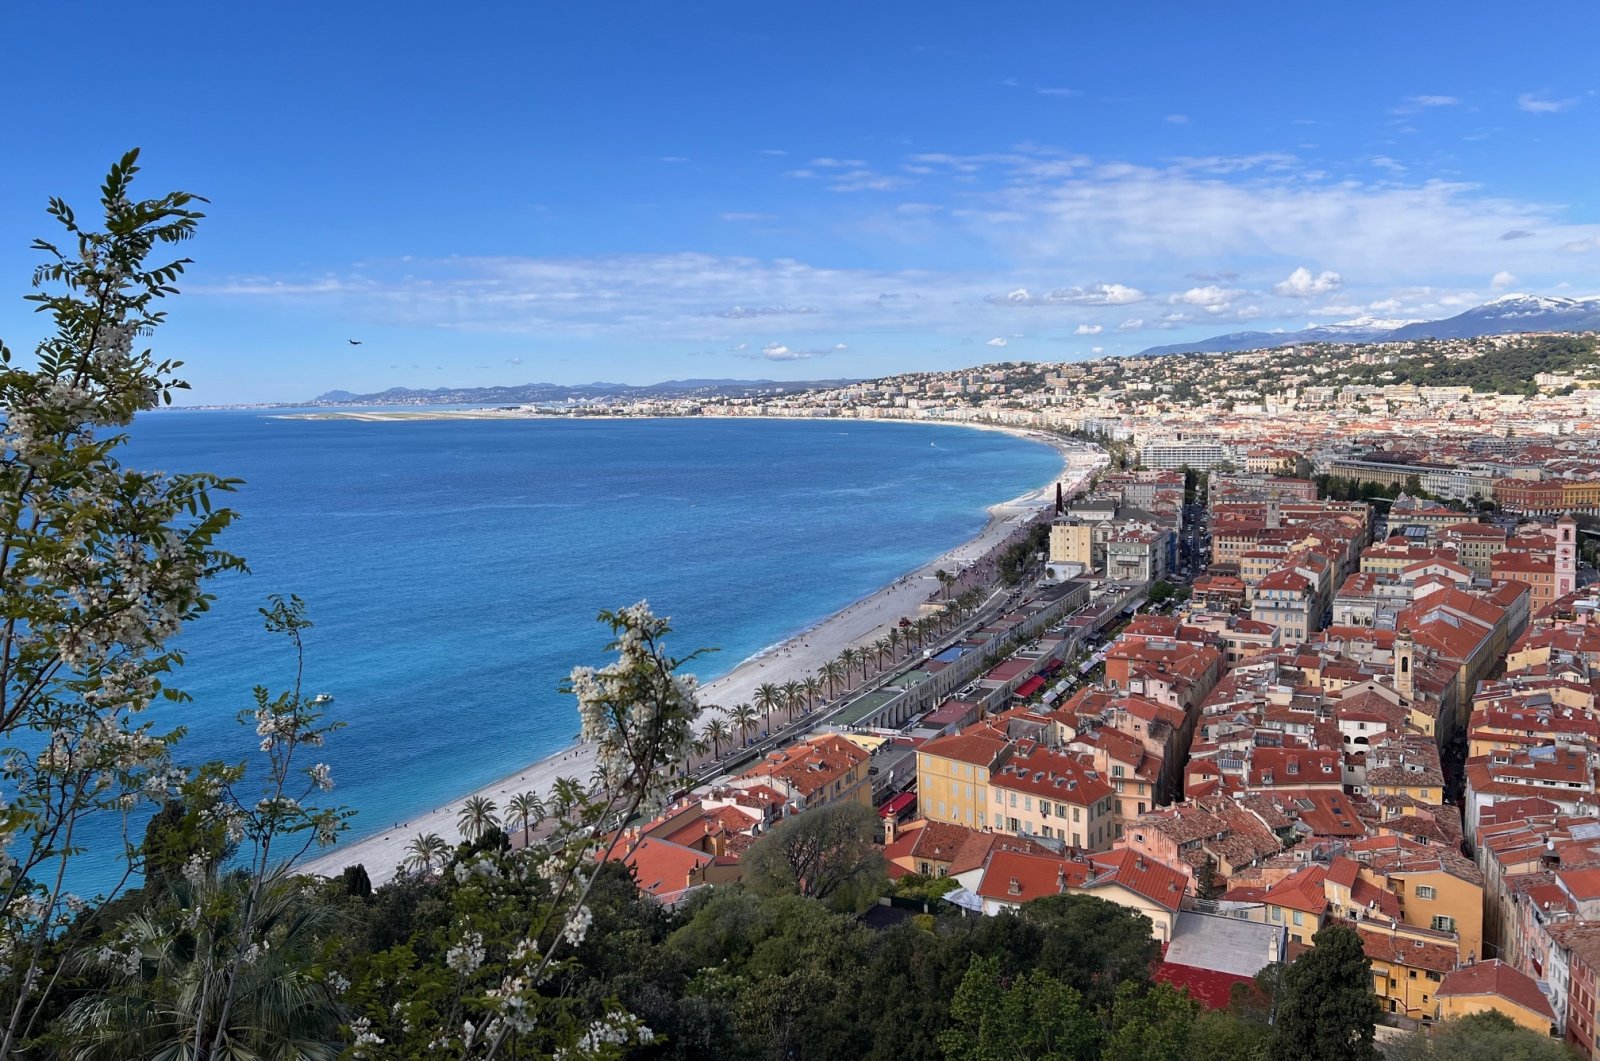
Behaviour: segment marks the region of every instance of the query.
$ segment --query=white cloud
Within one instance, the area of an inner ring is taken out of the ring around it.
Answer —
[[[902,215],[913,216],[919,216],[937,213],[943,210],[942,206],[935,204],[915,202],[900,203],[896,208],[896,212]]]
[[[1539,93],[1526,92],[1519,95],[1517,103],[1520,110],[1529,113],[1557,113],[1568,109],[1576,105],[1581,100],[1577,97],[1561,99],[1553,99]]]
[[[668,155],[670,156],[661,156],[658,160],[664,163],[674,163],[672,164],[685,163],[691,161],[688,157],[682,156]]]
[[[1166,116],[1165,121],[1170,124],[1185,125],[1190,123],[1190,119],[1187,115],[1174,113]]]
[[[1575,240],[1562,245],[1561,251],[1579,253],[1595,250],[1600,250],[1600,235]]]
[[[1209,310],[1225,308],[1242,295],[1243,291],[1225,288],[1213,284],[1192,288],[1170,297],[1168,301],[1174,304],[1183,304],[1201,307]]]
[[[1516,284],[1517,280],[1516,276],[1510,272],[1502,270],[1495,273],[1490,282],[1493,289],[1500,290],[1510,287]]]
[[[1104,352],[1104,346],[1092,346],[1091,349],[1091,353],[1098,355]]]
[[[997,336],[988,340],[985,345],[992,347],[1004,347],[1008,345],[1008,341],[1006,338]]]
[[[775,220],[775,215],[767,213],[751,212],[724,212],[719,215],[720,219],[726,222],[754,222]]]
[[[1314,276],[1307,267],[1298,267],[1284,280],[1274,286],[1273,291],[1280,296],[1300,298],[1318,296],[1335,290],[1342,286],[1342,278],[1339,273],[1329,270],[1325,270]]]
[[[1075,330],[1075,334],[1080,335],[1096,335],[1103,332],[1103,326],[1096,324],[1079,324]]]
[[[1145,323],[1143,319],[1134,318],[1123,321],[1118,327],[1118,331],[1136,331],[1142,329]]]
[[[762,347],[759,357],[764,360],[784,362],[812,359],[847,350],[847,345],[840,342],[829,348],[793,349],[784,344],[773,342]]]
[[[1016,289],[1003,296],[991,296],[986,300],[992,303],[1023,306],[1062,305],[1125,305],[1141,301],[1147,296],[1137,288],[1115,283],[1097,283],[1084,287],[1059,288],[1040,295],[1033,295],[1025,288]]]

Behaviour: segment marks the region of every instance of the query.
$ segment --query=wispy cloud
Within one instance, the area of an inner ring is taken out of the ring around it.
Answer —
[[[1076,306],[1124,305],[1141,301],[1147,296],[1139,289],[1116,283],[1097,283],[1086,287],[1059,288],[1037,295],[1031,293],[1025,288],[1015,289],[1003,295],[991,295],[987,299],[990,303],[1014,306]]]
[[[1525,112],[1538,114],[1557,113],[1571,108],[1581,102],[1581,97],[1576,97],[1557,99],[1542,93],[1525,92],[1519,95],[1517,102],[1519,109]]]
[[[1167,123],[1179,125],[1186,125],[1190,123],[1190,118],[1184,114],[1175,113],[1169,114],[1164,118]]]
[[[1292,321],[1306,316],[1306,300],[1334,293],[1350,307],[1394,303],[1386,315],[1443,316],[1449,300],[1482,297],[1486,278],[1507,271],[1534,290],[1546,289],[1570,269],[1570,254],[1600,250],[1594,224],[1573,225],[1566,208],[1497,196],[1467,182],[1328,174],[1283,152],[1179,158],[1158,165],[1094,158],[1031,143],[977,155],[923,152],[881,162],[831,155],[810,159],[803,177],[822,189],[923,166],[916,201],[864,199],[854,214],[877,259],[905,265],[865,268],[840,257],[819,261],[685,252],[560,258],[473,256],[377,260],[299,275],[240,276],[188,288],[203,296],[316,304],[320,313],[448,331],[627,341],[678,341],[727,353],[730,344],[747,343],[746,355],[772,343],[775,322],[788,331],[779,344],[790,354],[828,352],[839,335],[1012,336],[1038,322],[1060,334],[1090,335],[1250,320]],[[1149,307],[1120,323],[1103,320],[1105,307]],[[729,211],[730,225],[762,216]],[[1338,264],[1316,272],[1305,261]]]
[[[1502,290],[1511,287],[1517,283],[1517,277],[1509,271],[1503,270],[1495,273],[1490,282],[1491,289]]]
[[[1391,109],[1392,113],[1403,115],[1413,114],[1427,109],[1460,105],[1461,101],[1456,96],[1437,94],[1424,94],[1410,96]]]
[[[998,348],[1005,347],[1008,345],[1008,340],[1004,337],[997,336],[988,340],[985,345]]]
[[[721,213],[719,216],[722,221],[733,223],[750,222],[761,222],[775,220],[777,216],[769,213],[751,212],[741,212],[731,211]]]
[[[724,310],[718,311],[713,315],[724,319],[735,320],[783,316],[810,315],[818,313],[817,307],[802,305],[794,306],[745,307],[736,305]]]

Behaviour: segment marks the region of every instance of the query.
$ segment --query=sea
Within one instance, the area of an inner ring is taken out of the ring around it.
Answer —
[[[153,412],[134,423],[123,463],[141,469],[213,472],[245,481],[225,502],[240,514],[222,544],[248,561],[250,573],[216,579],[214,606],[175,638],[187,661],[175,682],[193,701],[159,708],[159,723],[186,725],[179,761],[244,760],[256,750],[254,730],[235,721],[257,685],[288,689],[296,664],[288,642],[263,630],[259,610],[271,594],[298,595],[314,625],[305,635],[305,693],[331,695],[328,713],[344,724],[318,756],[333,768],[333,800],[357,812],[347,839],[358,839],[509,773],[571,743],[578,727],[575,706],[558,688],[573,665],[606,662],[598,612],[644,599],[673,622],[672,651],[717,648],[691,669],[708,681],[978,533],[989,506],[1050,482],[1062,464],[1052,448],[1014,436],[941,425],[791,420],[640,419],[408,420],[297,419],[255,410]],[[106,828],[73,875],[79,891],[91,892],[116,880],[118,841]]]

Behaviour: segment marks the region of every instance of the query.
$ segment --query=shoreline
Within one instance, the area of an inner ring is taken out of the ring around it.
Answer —
[[[1075,469],[1066,440],[1024,428],[956,422],[902,421],[999,431],[1053,447],[1062,461],[1050,481],[1011,499],[987,506],[988,517],[978,533],[868,594],[743,659],[726,672],[701,686],[702,726],[715,709],[726,713],[733,705],[752,702],[760,684],[802,680],[849,647],[870,644],[906,616],[915,616],[941,586],[933,574],[942,568],[953,573],[983,575],[977,564],[1053,501],[1053,488]],[[300,865],[299,872],[332,877],[351,865],[362,863],[375,887],[392,879],[405,857],[406,844],[419,833],[435,832],[452,844],[458,840],[457,811],[468,798],[479,796],[493,800],[503,818],[510,797],[524,791],[546,796],[557,777],[589,778],[593,765],[592,747],[575,742],[407,821],[337,845]],[[783,719],[769,716],[761,721],[764,728],[775,728]],[[515,822],[504,821],[507,833],[515,832]],[[714,419],[758,419],[749,416]],[[802,419],[771,416],[763,419]]]

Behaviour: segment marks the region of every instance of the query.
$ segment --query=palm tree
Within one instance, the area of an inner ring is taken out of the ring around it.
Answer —
[[[463,837],[469,842],[475,842],[481,839],[490,829],[499,828],[501,823],[496,813],[498,805],[489,798],[475,795],[467,798],[458,813],[458,827]]]
[[[524,837],[524,848],[531,843],[530,822],[538,822],[543,820],[547,812],[543,802],[536,793],[529,791],[513,796],[508,802],[508,813],[516,820],[520,821]]]
[[[435,863],[442,865],[449,855],[449,844],[437,833],[419,834],[406,847],[407,854],[402,865],[411,870],[425,873],[431,871]]]
[[[852,646],[845,649],[839,656],[839,661],[843,664],[846,680],[848,681],[851,669],[858,663],[862,662],[862,654]],[[864,667],[863,669],[863,681],[864,679]]]
[[[814,674],[806,677],[802,683],[807,702],[806,706],[808,711],[815,706],[816,699],[822,691],[823,682]]]
[[[873,643],[872,649],[876,658],[876,662],[877,670],[881,673],[884,668],[884,658],[888,648],[888,642],[886,638],[881,638]]]
[[[573,777],[557,777],[552,783],[550,802],[551,812],[564,820],[584,804],[588,794],[582,783]]]
[[[702,731],[704,738],[712,744],[714,758],[720,759],[720,747],[722,742],[731,739],[732,733],[724,719],[719,715],[706,724]]]
[[[749,740],[749,735],[757,726],[759,720],[763,717],[754,706],[748,703],[741,703],[734,708],[731,713],[732,723],[737,730],[743,743],[748,744]]]
[[[137,962],[105,964],[93,948],[85,949],[81,962],[98,966],[93,980],[106,984],[104,991],[78,999],[62,1014],[60,1028],[70,1045],[67,1056],[84,1061],[130,1058],[278,1058],[299,1061],[336,1061],[345,1049],[339,1027],[350,1017],[317,973],[320,943],[334,928],[334,910],[312,899],[296,878],[277,874],[258,884],[248,927],[241,920],[255,882],[245,873],[209,874],[197,884],[181,878],[171,887],[175,905],[162,905],[124,919],[108,939],[119,940],[114,949],[138,954]],[[225,976],[235,977],[237,986],[230,994],[219,981]],[[240,949],[247,944],[252,960],[240,961]]]
[[[781,705],[781,693],[779,687],[773,683],[762,683],[755,692],[754,706],[764,715],[769,715]]]
[[[836,685],[844,676],[844,667],[838,660],[830,660],[820,668],[821,676],[828,684],[828,694],[830,699],[835,696]]]
[[[891,626],[886,638],[891,652],[897,659],[899,654],[899,649],[905,640],[898,626]]]
[[[783,703],[789,720],[792,721],[801,704],[806,690],[802,682],[792,680],[782,685]]]
[[[944,599],[948,602],[950,587],[956,580],[955,576],[943,569],[938,569],[935,573],[935,577],[941,586]]]

